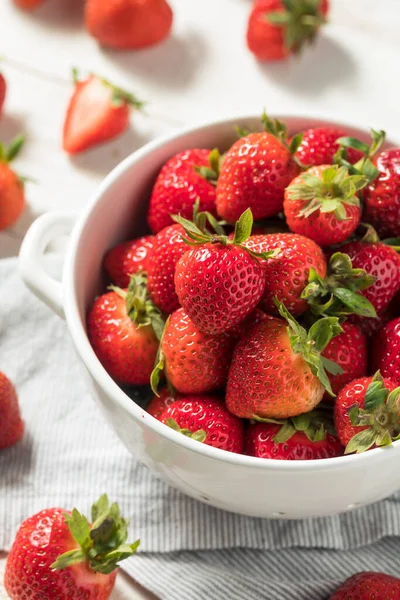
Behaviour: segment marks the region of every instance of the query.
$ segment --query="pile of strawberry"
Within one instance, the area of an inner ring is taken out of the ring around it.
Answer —
[[[400,240],[400,149],[381,150],[385,133],[373,131],[371,145],[348,136],[346,131],[332,127],[313,128],[288,138],[286,126],[263,115],[263,132],[238,131],[240,138],[221,156],[216,149],[188,149],[172,157],[162,168],[154,184],[148,208],[148,222],[153,234],[120,244],[106,253],[104,267],[111,284],[109,291],[96,299],[88,315],[88,335],[96,354],[108,373],[123,386],[149,386],[155,394],[147,409],[151,415],[182,434],[220,449],[264,458],[287,459],[327,458],[389,444],[400,435],[400,290]]]

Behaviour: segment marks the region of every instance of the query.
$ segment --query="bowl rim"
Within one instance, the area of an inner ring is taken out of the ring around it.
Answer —
[[[379,461],[383,459],[384,453],[400,451],[400,440],[385,448],[376,448],[364,453],[323,459],[301,460],[296,461],[268,459],[233,453],[199,443],[169,428],[148,413],[125,393],[107,372],[98,359],[90,343],[81,320],[75,289],[75,268],[78,257],[78,246],[94,208],[100,202],[110,186],[135,164],[156,150],[170,142],[176,141],[189,134],[197,133],[215,126],[233,126],[239,121],[254,121],[259,119],[259,114],[251,113],[203,121],[188,127],[180,128],[176,131],[149,142],[122,160],[102,181],[79,216],[72,232],[65,258],[63,270],[63,297],[65,316],[72,339],[78,354],[92,378],[97,382],[110,399],[130,414],[138,423],[142,423],[154,432],[182,449],[224,463],[228,463],[241,467],[248,467],[268,471],[286,471],[301,472],[342,469],[347,466],[358,467],[369,461]],[[333,125],[368,131],[364,124],[346,120],[325,112],[316,114],[312,110],[270,115],[281,120],[297,118],[324,121]]]

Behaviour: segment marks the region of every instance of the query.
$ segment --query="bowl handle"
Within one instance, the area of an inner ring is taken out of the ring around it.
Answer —
[[[69,234],[72,230],[77,216],[75,213],[56,211],[43,214],[35,220],[29,229],[22,243],[19,256],[19,268],[22,279],[29,289],[41,300],[52,309],[55,313],[64,318],[62,284],[50,276],[44,268],[42,259],[48,244],[56,238],[61,235]]]

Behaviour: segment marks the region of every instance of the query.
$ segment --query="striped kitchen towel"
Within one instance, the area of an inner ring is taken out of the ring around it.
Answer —
[[[9,548],[20,522],[35,511],[52,506],[88,510],[92,500],[106,491],[112,500],[118,500],[124,513],[131,518],[131,535],[141,538],[140,554],[125,563],[124,569],[163,600],[189,600],[206,597],[212,600],[260,599],[271,600],[322,600],[347,576],[358,570],[374,569],[400,575],[400,494],[375,505],[340,516],[303,521],[274,521],[255,519],[218,510],[187,497],[158,480],[129,454],[105,422],[88,393],[81,375],[81,367],[72,347],[65,324],[32,296],[20,281],[15,259],[0,261],[0,368],[16,383],[26,426],[24,438],[19,444],[0,453],[0,550]]]

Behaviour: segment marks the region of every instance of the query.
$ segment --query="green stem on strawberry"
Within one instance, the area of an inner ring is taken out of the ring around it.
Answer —
[[[180,428],[177,422],[173,418],[168,418],[165,422],[166,425],[175,431],[176,431],[189,438],[203,443],[207,437],[207,433],[203,429],[197,430],[199,431],[192,432],[188,429],[184,428]]]
[[[328,267],[328,274],[324,279],[311,267],[309,275],[309,282],[300,296],[307,301],[311,311],[315,316],[335,316],[343,319],[351,314],[355,314],[365,317],[376,318],[376,312],[374,306],[363,296],[359,292],[366,289],[375,283],[376,278],[368,274],[362,269],[353,269],[350,257],[346,254],[337,252],[331,256]]]
[[[287,419],[273,419],[254,416],[254,420],[260,422],[278,424],[282,426],[272,439],[277,444],[286,442],[297,432],[303,432],[311,442],[323,441],[328,433],[333,435],[337,435],[333,422],[332,414],[319,409],[298,416]]]
[[[376,179],[380,172],[375,166],[372,161],[373,156],[377,153],[385,141],[386,133],[382,130],[378,131],[371,129],[372,143],[369,145],[355,138],[349,137],[343,137],[338,139],[339,148],[335,155],[334,160],[335,164],[346,167],[351,175],[362,175],[366,177],[369,184]],[[357,150],[364,154],[363,158],[353,165],[347,161],[347,151],[348,147]]]
[[[367,390],[364,400],[364,408],[360,408],[358,404],[348,408],[348,412],[352,425],[358,427],[363,427],[364,429],[355,435],[348,443],[345,450],[345,454],[363,452],[374,446],[380,447],[389,445],[394,441],[400,439],[400,387],[396,388],[391,392],[386,388],[382,377],[378,371],[374,376]]]
[[[70,515],[65,513],[65,521],[71,533],[79,548],[71,550],[61,555],[50,567],[55,570],[60,570],[75,564],[87,561],[89,566],[93,571],[104,574],[109,574],[116,569],[121,561],[133,555],[139,546],[140,540],[127,545],[128,531],[128,521],[121,516],[118,504],[114,503],[110,505],[107,495],[103,494],[92,507],[92,525],[89,524],[88,519],[75,508]]]
[[[321,0],[282,0],[285,11],[273,11],[266,14],[266,19],[274,25],[283,28],[285,45],[288,50],[295,53],[299,52],[305,44],[313,41],[320,26],[327,22],[321,11]]]
[[[113,93],[111,101],[113,105],[117,108],[125,104],[126,104],[135,108],[138,110],[142,111],[147,102],[140,101],[134,94],[130,93],[119,87],[115,85],[108,80],[95,74],[91,74],[92,77],[97,77],[100,82],[105,86],[111,89]],[[73,82],[76,84],[80,83],[79,71],[75,66],[72,70],[72,74]]]
[[[324,317],[319,319],[312,325],[308,331],[297,322],[284,305],[275,298],[274,301],[281,316],[287,321],[288,325],[287,331],[292,349],[295,354],[300,354],[309,366],[312,372],[319,380],[330,395],[334,396],[329,379],[326,372],[327,371],[333,375],[342,374],[343,370],[340,366],[326,358],[321,354],[333,337],[343,332],[337,317]]]
[[[303,137],[303,133],[301,132],[295,135],[291,140],[290,145],[288,142],[288,132],[286,124],[276,119],[271,119],[264,110],[261,120],[264,127],[265,131],[277,138],[291,154],[293,159],[301,170],[304,170],[308,168],[299,161],[295,154],[301,144]]]
[[[162,344],[164,333],[169,325],[170,317],[166,320],[160,339],[159,337],[160,342],[157,353],[153,370],[150,377],[150,385],[153,392],[158,398],[159,396],[158,389],[162,373],[164,372],[165,366],[165,356],[162,349]]]
[[[214,148],[209,155],[209,166],[194,166],[194,170],[204,179],[206,180],[214,186],[216,186],[223,161],[224,155],[221,155],[218,149]]]

